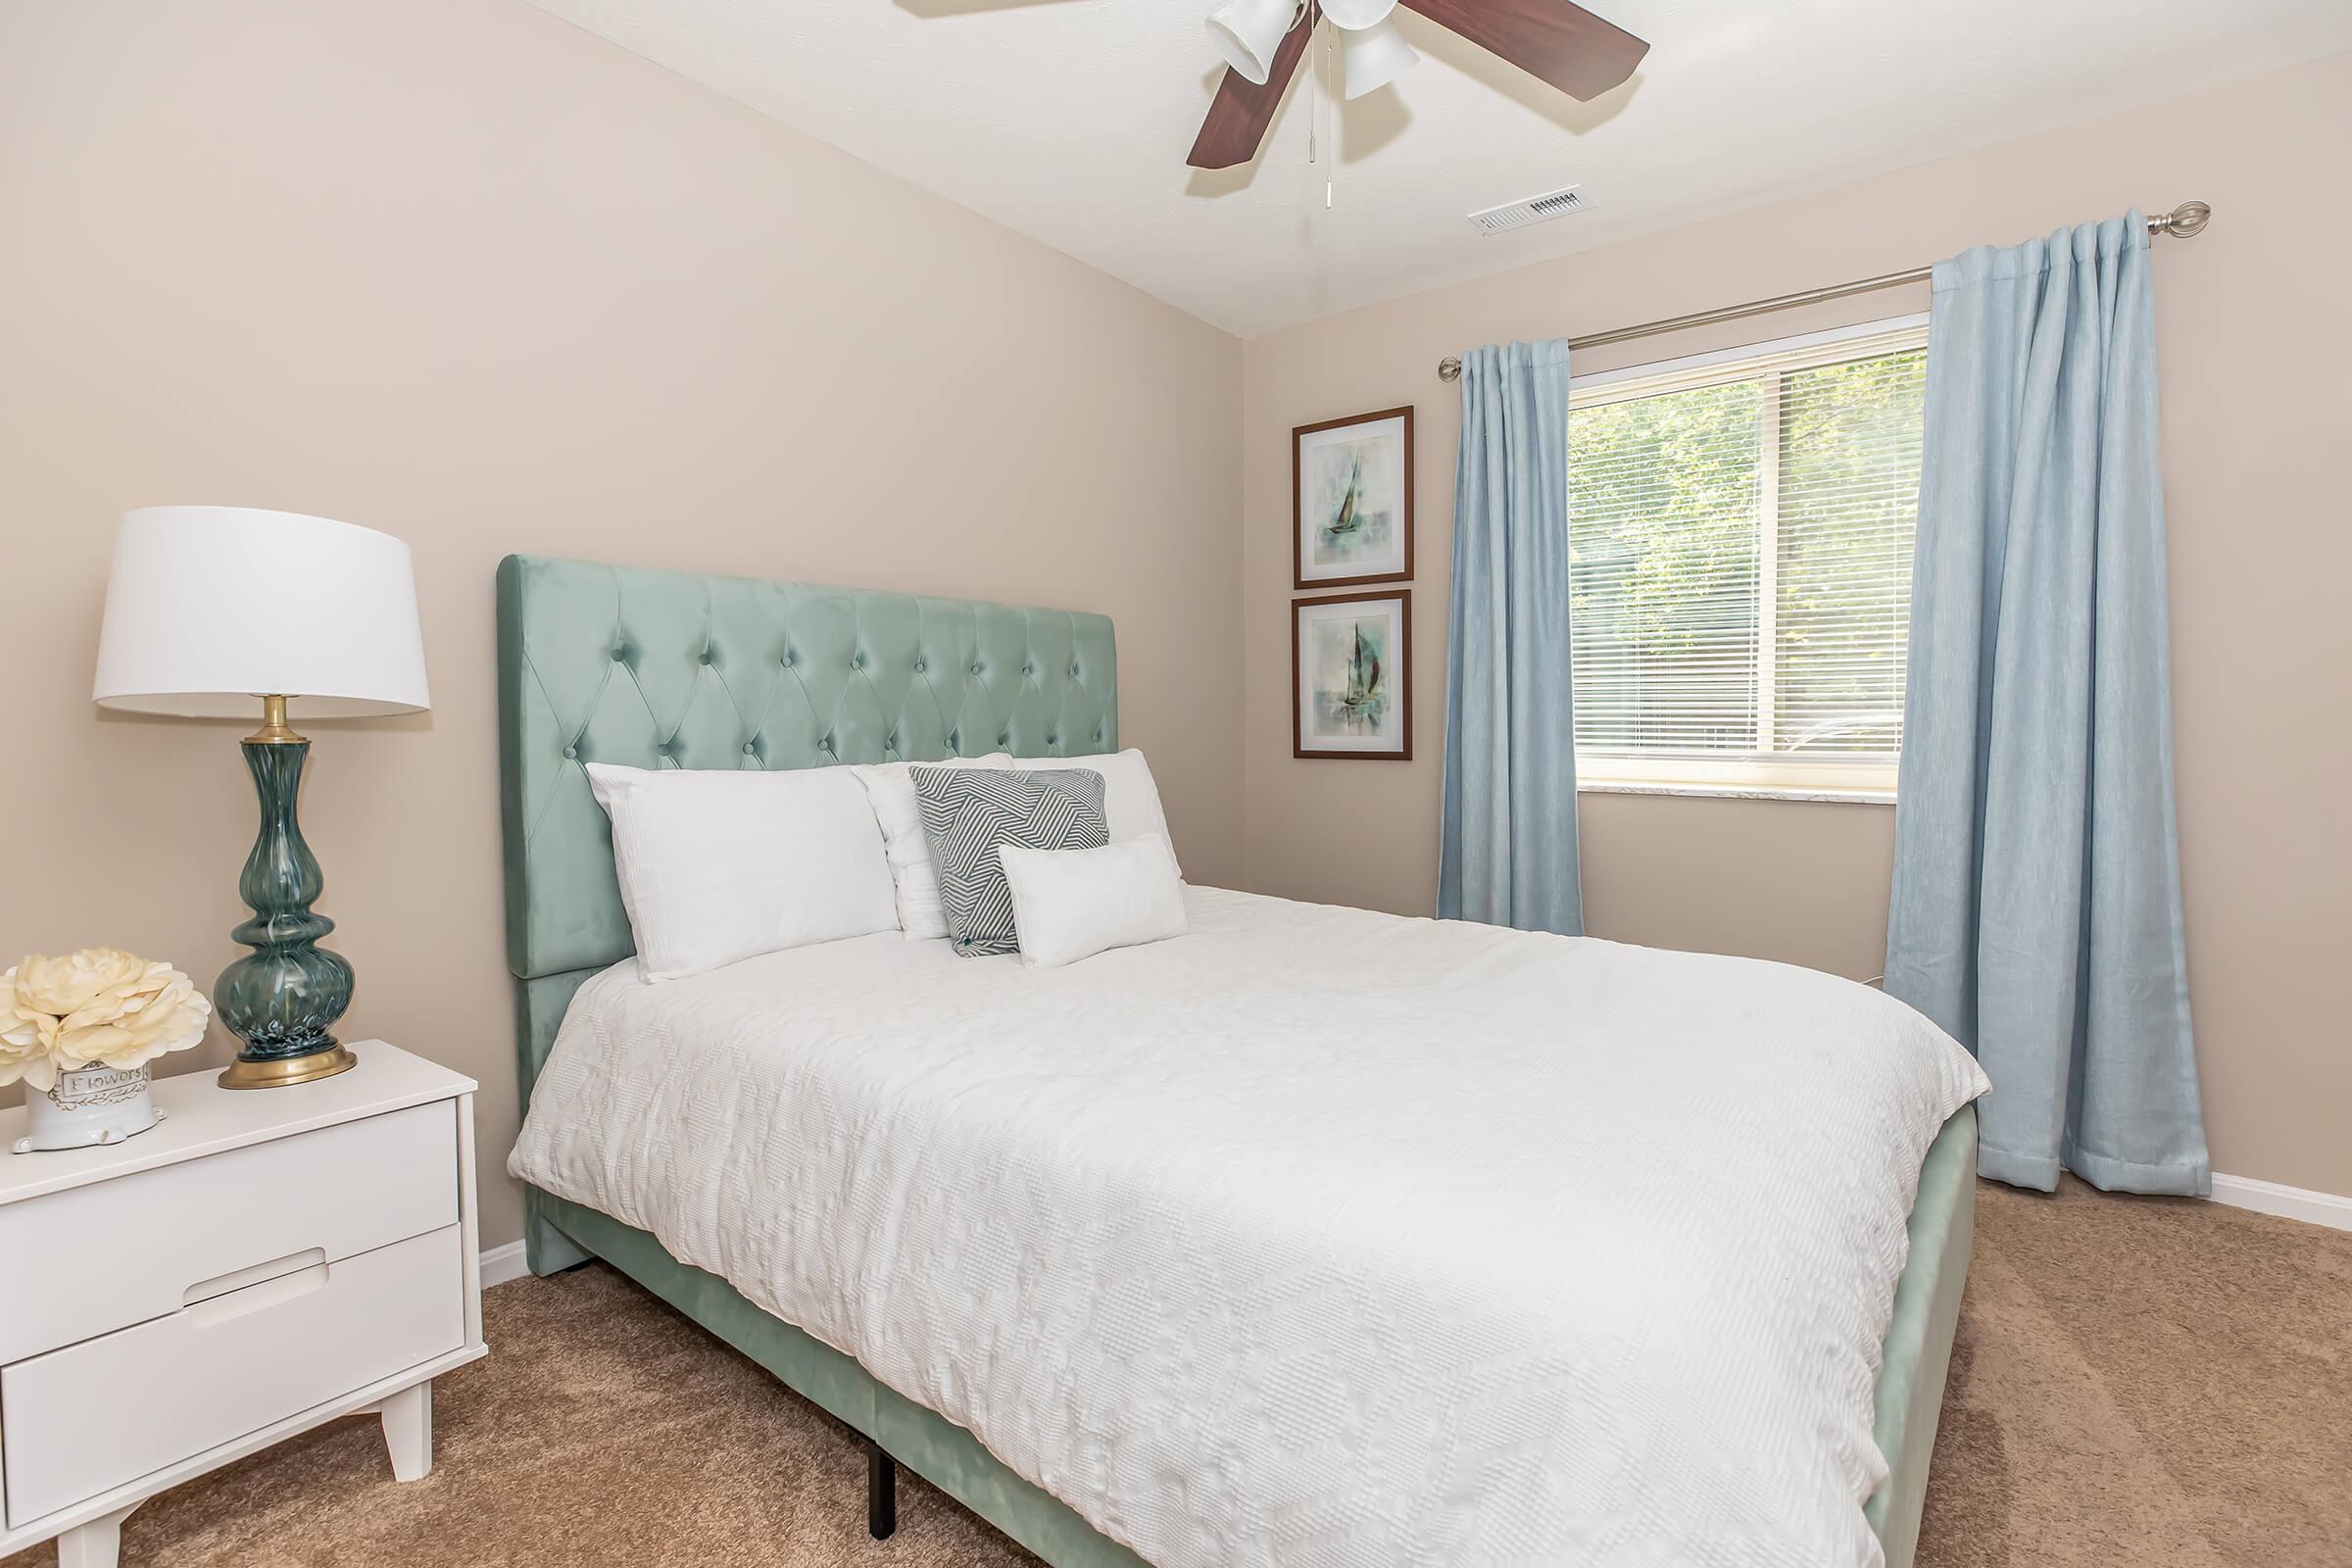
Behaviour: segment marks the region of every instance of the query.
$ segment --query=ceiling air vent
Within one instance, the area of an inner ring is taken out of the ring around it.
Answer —
[[[1469,220],[1483,232],[1491,234],[1521,228],[1551,219],[1584,210],[1590,204],[1572,186],[1468,215]]]

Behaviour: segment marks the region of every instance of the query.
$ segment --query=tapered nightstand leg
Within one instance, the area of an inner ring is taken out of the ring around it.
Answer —
[[[891,1457],[876,1442],[866,1439],[868,1477],[868,1515],[869,1535],[876,1540],[888,1539],[896,1529],[895,1464]]]
[[[380,1418],[396,1481],[406,1483],[421,1479],[431,1471],[432,1459],[431,1383],[426,1381],[387,1397],[379,1407]]]
[[[56,1542],[60,1568],[118,1568],[122,1524],[137,1505],[133,1504],[87,1522],[59,1536]]]

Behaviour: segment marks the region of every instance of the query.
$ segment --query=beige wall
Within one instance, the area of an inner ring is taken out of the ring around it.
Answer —
[[[2352,572],[2352,525],[2341,469],[2352,432],[2343,367],[2352,354],[2352,215],[2335,178],[2352,137],[2352,56],[2339,59],[1258,338],[1246,347],[1243,595],[1248,652],[1247,877],[1259,890],[1426,913],[1434,898],[1455,395],[1433,375],[1438,359],[1484,342],[1585,333],[1915,266],[1981,242],[2007,242],[2139,204],[2212,201],[2214,225],[2193,242],[2158,241],[2157,272],[2171,537],[2179,795],[2191,977],[2211,1149],[2221,1171],[2352,1194],[2352,1038],[2340,982],[2352,920],[2352,828],[2343,804],[2352,752],[2342,583]],[[1886,807],[1585,794],[1582,808],[1589,927],[1602,937],[1786,958],[1866,978],[1881,967],[1892,823]],[[1289,427],[1405,403],[1419,406],[1416,762],[1298,761],[1289,757]],[[1577,363],[1593,370],[1926,308],[1924,286],[1752,323],[1592,352]]]
[[[303,813],[360,986],[346,1036],[384,1035],[481,1080],[487,1242],[518,1235],[519,1205],[500,1167],[515,1127],[510,990],[504,967],[494,731],[492,568],[513,550],[1088,608],[1117,617],[1126,738],[1151,749],[1188,863],[1210,881],[1238,876],[1241,816],[1231,712],[1242,680],[1236,606],[1239,341],[513,0],[14,0],[0,8],[0,542],[6,545],[10,764],[0,772],[0,955],[108,941],[178,961],[205,985],[225,961],[255,808],[231,727],[95,715],[87,699],[113,518],[127,506],[191,500],[314,512],[393,531],[414,546],[435,705],[430,715],[368,727],[318,725]]]

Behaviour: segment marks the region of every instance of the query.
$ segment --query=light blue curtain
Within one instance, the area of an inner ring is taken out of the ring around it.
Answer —
[[[1438,916],[1577,935],[1583,930],[1571,698],[1566,454],[1569,353],[1566,341],[1483,347],[1463,356],[1461,430],[1457,452]]]
[[[2210,1188],[2186,990],[2172,762],[2166,568],[2153,316],[2146,224],[2138,213],[2008,249],[1979,248],[1935,269],[1927,409],[1886,987],[1972,1047],[1993,1085],[1981,1108],[1982,1172],[2017,1186],[2053,1190],[2062,1165],[2106,1190],[2206,1195]]]

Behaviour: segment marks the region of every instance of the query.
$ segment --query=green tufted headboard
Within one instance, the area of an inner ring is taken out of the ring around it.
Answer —
[[[583,764],[595,760],[642,767],[778,768],[1009,753],[1021,757],[1067,757],[1117,750],[1117,670],[1112,625],[1103,615],[845,589],[638,569],[552,558],[510,556],[497,571],[501,763],[509,965],[518,980],[518,1064],[524,1103],[572,993],[591,974],[634,951],[615,877],[608,821],[590,792]]]

